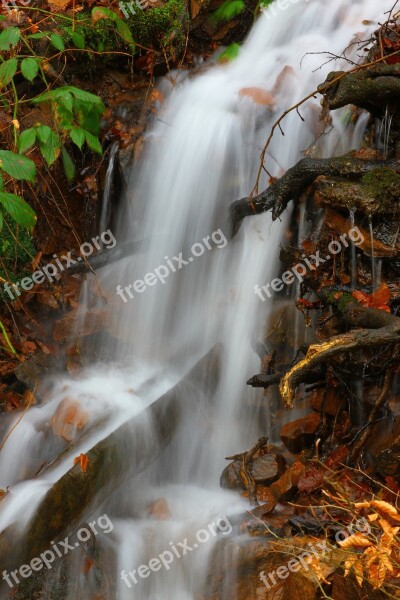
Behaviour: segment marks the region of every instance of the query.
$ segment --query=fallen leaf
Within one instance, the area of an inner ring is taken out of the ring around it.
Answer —
[[[366,307],[373,308],[386,311],[390,313],[390,309],[387,303],[389,301],[391,296],[390,291],[386,283],[382,283],[378,289],[371,295],[366,294],[360,291],[356,290],[352,293],[353,297],[361,304]]]
[[[342,549],[351,548],[367,548],[373,545],[370,540],[368,540],[363,534],[357,533],[350,536],[344,540],[338,542]]]
[[[74,465],[78,464],[79,462],[82,473],[83,472],[86,473],[89,460],[87,455],[85,454],[80,454],[79,456],[74,459]]]
[[[261,88],[253,87],[248,87],[246,88],[242,88],[238,91],[240,96],[245,96],[249,97],[257,104],[267,106],[275,106],[276,103],[276,99],[272,93],[268,91]]]

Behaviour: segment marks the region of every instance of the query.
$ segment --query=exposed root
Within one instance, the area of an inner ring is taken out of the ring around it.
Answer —
[[[370,348],[393,344],[400,343],[400,318],[393,317],[390,324],[375,330],[363,329],[352,331],[348,333],[335,336],[323,343],[311,345],[305,358],[300,361],[285,374],[282,379],[279,387],[282,399],[287,409],[292,409],[295,395],[296,387],[304,381],[309,372],[313,370],[319,365],[340,355],[346,354],[355,350]]]
[[[310,184],[319,176],[330,176],[358,179],[367,173],[383,166],[394,169],[399,168],[399,163],[395,161],[371,161],[359,159],[350,153],[341,157],[327,159],[303,158],[294,166],[262,193],[252,199],[246,198],[236,201],[230,207],[232,237],[236,234],[243,219],[248,216],[272,210],[273,221],[277,219],[284,211],[291,200],[297,200]]]

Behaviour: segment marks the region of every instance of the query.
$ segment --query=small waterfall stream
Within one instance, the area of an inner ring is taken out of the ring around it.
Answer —
[[[366,37],[392,3],[373,0],[339,0],[328,5],[321,0],[299,1],[269,18],[261,14],[235,62],[221,66],[212,61],[196,75],[179,74],[174,86],[167,77],[160,85],[166,101],[157,121],[146,136],[144,157],[134,168],[116,234],[117,241],[151,238],[155,241],[146,252],[101,270],[99,284],[113,300],[113,321],[110,331],[130,346],[104,341],[108,362],[93,366],[82,379],[58,381],[46,405],[31,409],[0,454],[0,486],[12,485],[12,491],[0,507],[0,530],[18,522],[21,530],[48,488],[72,466],[69,454],[50,475],[32,476],[44,459],[37,450],[44,436],[37,423],[47,421],[67,394],[87,407],[90,419],[107,421],[78,443],[73,455],[77,455],[132,415],[148,406],[187,371],[187,364],[219,344],[223,347],[218,385],[211,397],[196,383],[172,444],[150,468],[118,489],[101,498],[93,518],[106,512],[115,526],[111,535],[96,538],[98,546],[106,557],[107,600],[194,600],[202,589],[216,541],[232,539],[234,532],[221,528],[197,549],[165,568],[127,584],[120,573],[132,571],[185,539],[194,540],[195,533],[220,517],[245,511],[249,506],[239,495],[219,489],[219,477],[225,464],[224,457],[250,447],[259,436],[268,434],[268,416],[248,409],[250,399],[259,393],[246,387],[246,380],[259,370],[259,359],[252,346],[263,339],[263,327],[272,305],[272,298],[262,302],[253,287],[270,282],[276,274],[280,244],[288,216],[273,224],[269,213],[245,220],[236,239],[228,244],[227,215],[231,201],[248,195],[254,185],[261,149],[272,126],[281,113],[315,89],[332,69],[347,68],[344,60],[322,66],[324,50],[339,55],[357,33]],[[283,123],[284,137],[276,133],[266,159],[273,177],[294,164],[315,141],[319,115],[319,99],[311,99],[301,110],[305,123],[292,111]],[[339,155],[360,145],[366,120],[363,115],[357,125],[346,125],[342,110],[332,115],[333,129],[316,144],[319,156]],[[78,552],[70,562],[64,599],[92,600],[96,589],[95,578],[81,574]],[[149,506],[160,498],[168,508],[168,517],[160,521],[149,516]],[[6,465],[25,465],[29,452],[36,467],[16,478]],[[49,573],[48,590],[63,573],[62,560]],[[259,89],[271,93],[270,103],[254,101]],[[139,386],[155,377],[158,383],[141,396]],[[169,270],[163,281],[149,276],[162,266]],[[348,51],[349,59],[358,60],[354,44]],[[220,600],[232,599],[228,585]],[[261,190],[269,185],[266,174],[260,182]],[[136,280],[150,282],[145,286],[132,286]],[[188,263],[178,270],[179,256]],[[117,296],[117,291],[129,287],[130,291]]]

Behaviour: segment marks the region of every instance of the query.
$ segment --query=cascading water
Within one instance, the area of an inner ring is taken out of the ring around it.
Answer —
[[[391,2],[377,8],[375,0],[339,0],[330,6],[320,0],[299,2],[269,17],[262,13],[235,61],[226,65],[211,64],[196,76],[184,78],[172,86],[167,79],[161,83],[164,95],[170,95],[159,119],[147,136],[145,157],[133,170],[126,205],[121,215],[117,240],[151,238],[154,242],[140,255],[104,269],[100,277],[100,286],[112,300],[113,313],[112,334],[125,341],[104,353],[112,356],[113,367],[95,366],[81,381],[61,381],[51,395],[56,406],[65,398],[65,386],[69,386],[68,394],[88,407],[93,420],[100,417],[91,406],[97,399],[109,430],[154,400],[218,342],[223,348],[217,390],[207,399],[200,384],[193,389],[193,398],[188,398],[174,442],[149,469],[97,504],[114,522],[114,530],[107,539],[97,538],[97,543],[106,557],[107,600],[193,600],[202,588],[215,541],[224,539],[224,531],[172,565],[128,585],[120,577],[121,570],[130,571],[183,540],[218,517],[245,510],[249,506],[236,495],[219,489],[219,476],[224,466],[224,457],[251,446],[259,435],[269,432],[269,415],[249,409],[247,402],[258,394],[245,386],[246,379],[259,370],[259,359],[252,346],[263,339],[263,328],[272,300],[260,301],[253,288],[271,281],[276,274],[279,246],[286,221],[273,223],[269,214],[246,219],[236,239],[228,244],[227,215],[231,201],[249,194],[255,182],[261,148],[275,120],[283,111],[317,88],[330,70],[347,67],[341,60],[319,68],[324,59],[317,53],[327,51],[339,55],[356,33],[366,38]],[[315,141],[319,113],[317,100],[311,100],[301,108],[304,124],[294,110],[283,123],[285,138],[277,132],[267,154],[268,169],[275,176],[294,164]],[[16,484],[1,506],[1,530],[32,512],[47,489],[72,465],[70,455],[50,474]],[[49,419],[49,404],[26,413],[24,429],[17,427],[4,447],[0,473],[3,488],[13,482],[6,464],[25,464],[25,453],[40,445],[37,421]],[[333,129],[319,140],[317,150],[320,156],[338,155],[360,145],[366,120],[353,127],[342,111],[332,115]],[[90,576],[81,576],[78,552],[68,563],[70,570],[63,596],[71,600],[93,598],[97,582]],[[163,284],[159,279],[138,292],[133,286],[121,298],[115,293],[172,261],[180,254],[188,263],[174,273],[171,266]],[[169,515],[162,521],[148,517],[148,504],[162,497],[169,507]],[[157,388],[146,387],[145,398],[135,392],[146,380],[156,377]],[[63,570],[62,560],[49,574],[48,590]],[[89,435],[75,449],[75,455],[86,451],[94,441]],[[256,101],[259,89],[272,94],[269,103]],[[96,440],[107,434],[104,426],[93,429]],[[23,430],[26,438],[22,448],[15,440]],[[346,55],[358,61],[354,44]],[[197,242],[203,244],[202,256],[192,249]],[[227,587],[220,599],[233,598]],[[259,188],[269,184],[265,175]],[[211,240],[209,250],[203,239]]]

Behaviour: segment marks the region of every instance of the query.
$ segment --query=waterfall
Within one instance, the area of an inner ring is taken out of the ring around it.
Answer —
[[[63,379],[49,393],[49,403],[30,409],[1,452],[0,475],[2,486],[13,485],[11,494],[0,505],[0,530],[20,521],[21,529],[45,492],[72,464],[65,459],[51,475],[34,475],[44,458],[38,450],[42,439],[37,423],[48,419],[67,394],[87,408],[94,433],[79,442],[74,453],[85,452],[93,442],[153,402],[201,357],[218,343],[223,347],[218,385],[211,396],[199,385],[193,386],[193,398],[186,398],[176,439],[154,465],[109,496],[102,497],[101,512],[109,515],[114,525],[113,533],[95,540],[106,559],[107,600],[194,600],[203,587],[214,545],[235,535],[221,531],[188,555],[176,560],[169,566],[127,585],[120,576],[145,564],[187,537],[189,541],[219,518],[248,510],[248,503],[237,494],[219,489],[219,476],[226,463],[224,457],[251,447],[260,435],[268,435],[270,417],[267,412],[251,409],[251,401],[261,395],[246,386],[246,380],[261,368],[253,343],[262,341],[273,298],[259,299],[254,286],[267,284],[277,275],[280,244],[290,211],[274,224],[269,213],[246,219],[234,241],[228,243],[227,215],[231,201],[248,195],[254,186],[262,148],[274,122],[283,112],[318,87],[330,71],[349,67],[343,59],[326,64],[323,52],[339,55],[347,48],[346,57],[359,61],[353,35],[368,38],[391,1],[377,7],[376,0],[341,0],[328,4],[322,0],[298,1],[272,15],[261,14],[234,62],[219,65],[214,59],[197,74],[168,75],[159,85],[166,102],[158,118],[146,135],[144,156],[133,169],[115,235],[118,241],[149,238],[153,241],[143,253],[101,270],[98,283],[112,301],[113,312],[110,333],[127,343],[104,343],[108,362],[95,365],[78,380]],[[284,137],[277,131],[266,155],[266,168],[275,178],[298,161],[318,138],[319,101],[316,97],[300,108],[304,123],[293,110],[283,122]],[[345,109],[332,114],[332,129],[320,137],[313,152],[323,157],[339,155],[359,145],[366,120],[349,125]],[[97,586],[94,576],[82,576],[78,551],[68,563],[70,570],[65,598],[71,600],[92,598]],[[160,499],[169,507],[166,519],[156,520],[149,515],[149,505]],[[28,461],[27,453],[35,464],[15,481],[6,464],[22,466]],[[62,560],[48,575],[49,589],[63,572]],[[147,381],[156,380],[158,386],[142,396],[136,391]],[[268,186],[268,175],[261,176],[260,190]],[[17,442],[24,430],[24,444]],[[227,592],[220,600],[233,597]]]

